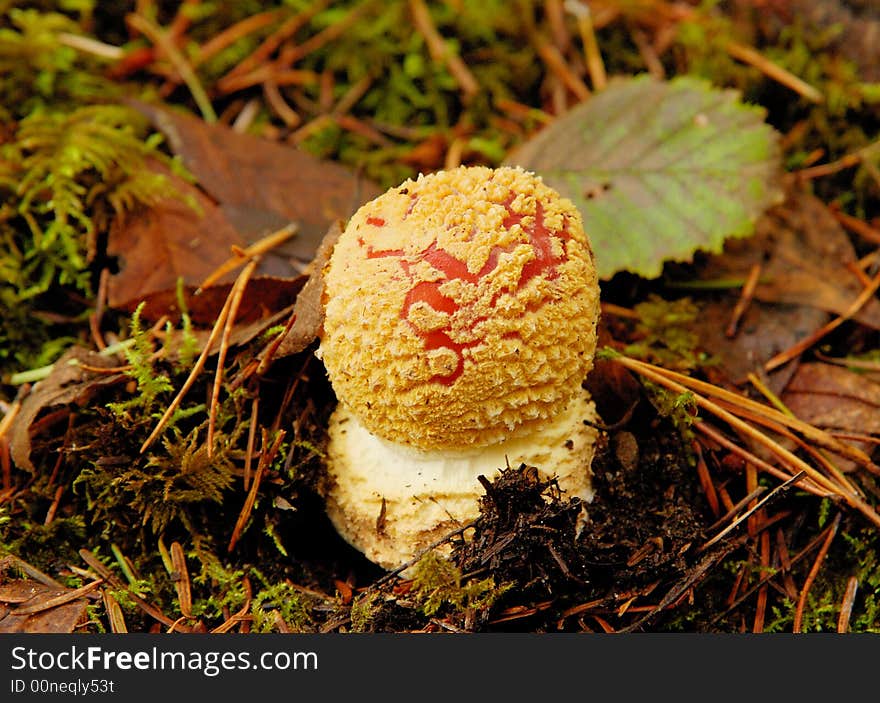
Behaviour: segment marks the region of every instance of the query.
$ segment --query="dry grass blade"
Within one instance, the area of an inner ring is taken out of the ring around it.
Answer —
[[[205,365],[211,349],[224,327],[232,304],[232,295],[230,291],[202,351],[188,377],[179,391],[168,407],[151,433],[140,447],[140,453],[144,453],[152,444],[165,428],[186,394],[195,382]]]
[[[232,552],[243,531],[252,512],[262,477],[266,469],[274,459],[286,434],[284,430],[279,430],[271,447],[267,447],[268,443],[268,432],[263,430],[262,447],[260,457],[253,481],[248,492],[245,502],[234,527],[227,549],[228,552]]]
[[[0,438],[2,438],[6,435],[16,418],[21,409],[21,400],[15,400],[8,408],[2,419],[0,419]]]
[[[730,602],[729,606],[723,611],[714,616],[710,622],[716,623],[731,613],[754,593],[777,576],[778,574],[777,570],[772,570],[763,576],[754,584],[744,592]],[[792,567],[801,561],[811,552],[821,544],[827,537],[828,531],[826,530],[815,537],[801,550],[789,560],[786,571],[790,571]]]
[[[735,306],[728,326],[725,331],[725,335],[729,338],[735,337],[740,321],[745,313],[754,296],[755,291],[761,275],[762,269],[762,265],[758,263],[751,268],[742,290],[741,295]]]
[[[29,578],[53,589],[63,590],[67,587],[22,559],[13,555],[8,555],[0,558],[0,575],[10,569],[15,569],[25,574]]]
[[[858,579],[855,575],[848,579],[846,590],[841,605],[837,627],[837,632],[843,634],[849,631],[852,612],[858,587]]]
[[[128,588],[129,587],[108,568],[92,553],[88,550],[83,548],[79,550],[79,555],[91,569],[98,573],[102,579],[112,587],[116,589],[125,590],[134,603],[144,612],[152,617],[159,622],[167,626],[171,626],[174,622],[157,608],[146,601]]]
[[[575,0],[565,0],[564,5],[565,9],[575,16],[584,52],[584,57],[594,90],[602,90],[607,84],[607,78],[604,63],[597,42],[590,9],[587,5]]]
[[[447,43],[439,33],[430,15],[429,9],[423,0],[410,0],[409,4],[414,26],[423,37],[434,60],[443,62],[460,87],[466,100],[480,92],[479,84],[473,75],[459,55],[449,50]]]
[[[218,121],[212,104],[192,67],[167,34],[151,20],[141,15],[131,13],[126,18],[130,26],[145,36],[166,56],[190,91],[205,121],[211,123]]]
[[[824,102],[824,95],[815,88],[785,69],[769,60],[753,48],[730,40],[725,47],[730,56],[754,67],[777,82],[789,88],[811,102],[818,103]]]
[[[228,273],[244,265],[251,259],[263,254],[280,245],[295,235],[298,230],[298,224],[292,223],[264,237],[238,252],[218,267],[202,281],[197,290],[199,291],[214,284]]]
[[[570,68],[562,55],[556,47],[548,43],[538,44],[537,50],[541,58],[552,73],[581,101],[588,100],[592,93],[583,81]]]
[[[803,478],[805,474],[801,472],[789,479],[784,483],[777,486],[753,506],[699,548],[698,553],[704,551],[714,544],[718,542],[735,529],[774,497],[791,487]],[[766,490],[762,487],[747,496],[728,513],[734,514],[742,507]]]
[[[832,462],[825,457],[820,452],[780,424],[754,413],[737,408],[723,401],[718,401],[719,406],[731,411],[738,412],[739,416],[755,424],[760,425],[793,442],[813,457],[818,463],[822,465],[830,477],[838,482],[839,486],[853,495],[864,497],[864,493],[850,481],[848,477]]]
[[[219,634],[228,632],[236,625],[250,619],[248,613],[251,607],[252,597],[252,587],[248,576],[243,576],[242,583],[245,596],[245,601],[241,609],[231,616],[219,626],[209,631],[213,634]]]
[[[819,572],[833,540],[837,533],[842,515],[838,513],[828,530],[812,567],[806,579],[800,595],[794,615],[793,632],[798,633],[802,632],[803,617],[806,601],[809,591]]]
[[[193,66],[198,66],[244,37],[276,22],[279,17],[280,10],[268,10],[247,17],[220,32],[200,47],[193,61]]]

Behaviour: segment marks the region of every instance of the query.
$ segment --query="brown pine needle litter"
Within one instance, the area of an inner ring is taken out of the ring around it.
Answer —
[[[260,262],[260,257],[258,256],[250,260],[236,280],[229,294],[229,309],[223,324],[223,331],[218,353],[217,366],[210,400],[208,429],[207,434],[207,453],[210,458],[213,452],[216,419],[226,357],[230,346],[230,338],[247,284]]]
[[[841,513],[837,513],[832,524],[827,530],[818,554],[802,588],[797,604],[794,615],[793,632],[800,633],[802,630],[803,619],[806,602],[809,591],[819,572],[830,548],[832,542],[837,533],[842,517]]]
[[[857,489],[828,462],[818,462],[818,468],[808,463],[742,418],[747,416],[751,422],[759,421],[778,430],[785,427],[801,433],[824,448],[849,458],[857,457],[860,465],[875,472],[877,468],[866,454],[838,440],[822,430],[767,406],[708,383],[621,355],[611,357],[617,363],[639,375],[672,391],[682,394],[689,393],[698,407],[723,421],[740,435],[758,444],[773,454],[789,478],[804,473],[819,490],[828,492],[861,513],[876,526],[880,526],[880,513],[862,498]],[[723,405],[703,396],[701,392],[723,401]],[[699,432],[702,422],[698,417],[695,427]],[[755,466],[762,467],[766,465],[763,461]]]
[[[873,298],[880,286],[880,273],[878,273],[864,289],[843,314],[833,319],[810,335],[786,350],[773,357],[764,364],[764,370],[769,372],[787,363],[800,355],[854,316],[867,302]]]

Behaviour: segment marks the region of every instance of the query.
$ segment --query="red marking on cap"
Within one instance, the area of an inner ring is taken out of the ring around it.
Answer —
[[[366,220],[366,224],[378,227],[384,227],[386,223],[385,218],[369,216]]]
[[[377,250],[359,238],[358,243],[367,249],[366,258],[399,257],[403,272],[412,279],[411,266],[419,261],[425,261],[444,276],[441,280],[415,282],[407,293],[400,314],[401,319],[407,321],[413,331],[422,338],[425,350],[448,349],[458,357],[456,367],[450,374],[436,374],[430,380],[450,387],[462,375],[464,368],[464,350],[476,346],[482,339],[459,343],[450,336],[452,329],[451,319],[443,328],[426,331],[416,326],[411,319],[410,312],[413,305],[421,303],[438,312],[451,316],[460,310],[460,305],[452,298],[440,291],[444,283],[456,280],[475,285],[497,268],[501,254],[511,252],[519,243],[492,247],[486,262],[478,273],[471,273],[466,263],[440,247],[435,240],[416,256],[404,258],[403,249]],[[553,239],[566,242],[572,238],[568,230],[568,218],[563,218],[563,229],[551,232],[545,225],[543,204],[538,200],[532,219],[523,225],[529,215],[515,211],[512,206],[518,194],[512,191],[502,205],[508,210],[502,224],[507,230],[519,224],[528,238],[535,257],[523,266],[515,290],[519,290],[535,277],[542,276],[548,280],[555,280],[559,275],[557,266],[568,259],[567,247],[563,246],[561,255],[554,254]],[[381,226],[385,225],[385,220],[369,217],[366,223]],[[534,311],[541,307],[544,302],[530,303],[527,310]],[[471,320],[470,328],[485,320],[486,316]],[[495,306],[500,295],[498,292],[491,300],[491,307]],[[407,215],[415,204],[416,197],[413,193]],[[520,336],[517,331],[503,335],[507,338]]]

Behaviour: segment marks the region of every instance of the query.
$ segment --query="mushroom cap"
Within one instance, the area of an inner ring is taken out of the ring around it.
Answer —
[[[593,365],[599,307],[599,287],[591,249],[577,207],[542,182],[541,177],[519,168],[460,167],[406,181],[358,209],[338,241],[325,270],[325,318],[319,351],[338,399],[371,432],[384,439],[423,450],[456,449],[493,444],[546,423],[565,409]]]

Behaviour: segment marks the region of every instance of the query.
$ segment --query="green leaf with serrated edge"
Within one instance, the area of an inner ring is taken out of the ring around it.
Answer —
[[[725,238],[749,236],[762,211],[783,200],[778,132],[764,122],[764,108],[741,103],[737,91],[716,89],[704,81],[684,76],[664,83],[645,76],[612,81],[606,89],[569,111],[507,157],[506,165],[517,165],[541,175],[546,183],[571,199],[581,212],[594,249],[600,278],[607,279],[624,269],[648,278],[658,277],[666,260],[689,261],[697,250],[720,252]]]

